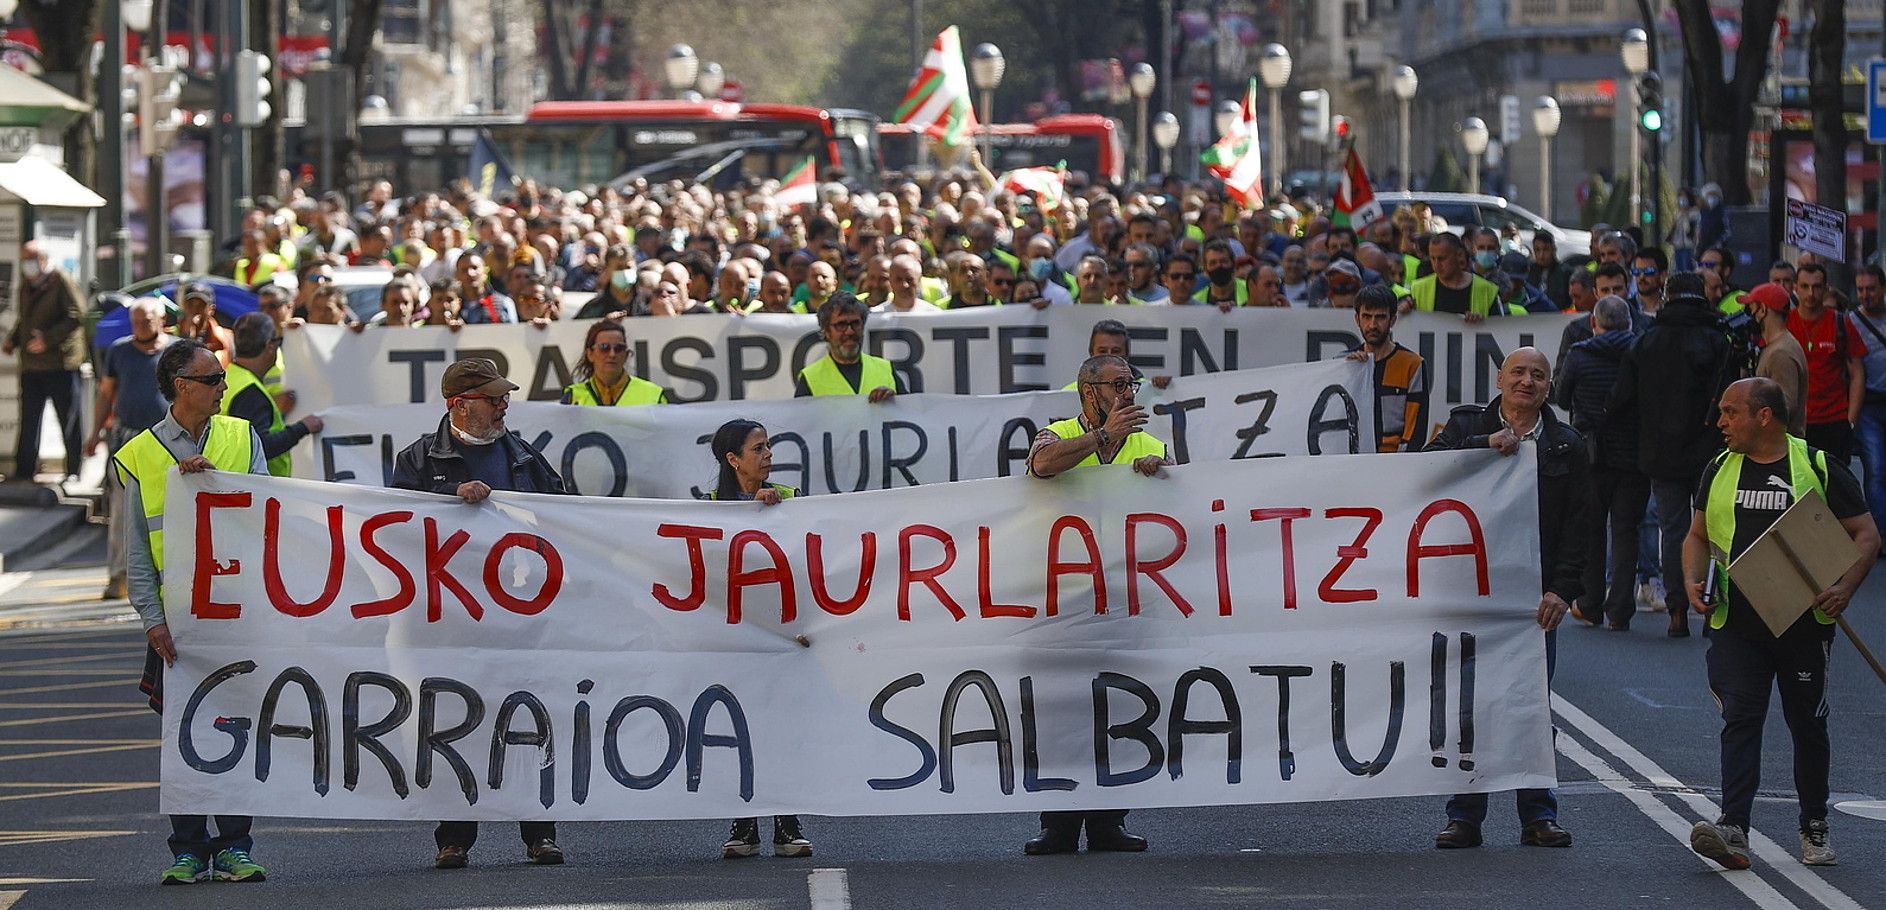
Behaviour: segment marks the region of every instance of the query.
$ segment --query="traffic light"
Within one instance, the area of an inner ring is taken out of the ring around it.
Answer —
[[[1638,126],[1647,133],[1655,135],[1662,130],[1664,119],[1661,76],[1654,72],[1646,72],[1639,76],[1637,82],[1638,104]]]
[[[138,70],[136,75],[139,143],[141,154],[145,157],[152,157],[162,153],[171,143],[183,123],[183,113],[178,107],[184,81],[183,75],[175,66],[153,63]]]
[[[245,127],[260,126],[268,120],[271,109],[268,99],[271,89],[271,84],[267,77],[272,63],[268,56],[252,50],[243,50],[237,53],[234,72],[235,86],[235,101],[234,118],[237,125]]]
[[[1349,117],[1342,115],[1335,115],[1331,116],[1332,145],[1339,150],[1350,141],[1352,133],[1352,123]]]
[[[1300,136],[1305,140],[1320,143],[1326,141],[1330,131],[1330,95],[1325,89],[1299,91],[1300,117],[1301,121]]]

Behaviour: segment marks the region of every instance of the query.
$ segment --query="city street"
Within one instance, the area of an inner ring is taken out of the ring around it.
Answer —
[[[565,825],[558,835],[571,860],[563,867],[529,867],[507,826],[487,825],[467,871],[435,872],[429,825],[265,818],[256,824],[257,858],[271,870],[267,884],[157,887],[168,826],[156,812],[159,722],[135,691],[143,639],[124,604],[98,604],[101,569],[68,569],[0,577],[0,908],[258,907],[268,900],[331,908],[819,907],[1646,907],[1661,906],[1847,908],[1886,905],[1886,821],[1836,808],[1830,819],[1841,866],[1811,869],[1798,864],[1790,755],[1778,712],[1771,714],[1762,793],[1756,804],[1755,870],[1727,874],[1689,852],[1686,832],[1696,818],[1715,815],[1717,718],[1702,682],[1703,639],[1667,640],[1661,616],[1640,613],[1635,631],[1619,634],[1573,626],[1562,629],[1557,683],[1562,820],[1578,841],[1570,851],[1521,848],[1508,801],[1499,797],[1481,850],[1442,854],[1430,846],[1442,820],[1441,799],[1134,812],[1130,826],[1153,841],[1147,854],[1025,858],[1019,845],[1036,830],[1032,816],[806,819],[817,853],[812,859],[718,859],[725,824],[707,821]],[[1836,645],[1832,691],[1836,805],[1886,797],[1886,750],[1881,750],[1881,684],[1845,642]],[[1850,614],[1861,633],[1886,646],[1886,584],[1875,574]]]

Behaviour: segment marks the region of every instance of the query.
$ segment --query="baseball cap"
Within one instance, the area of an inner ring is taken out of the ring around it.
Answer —
[[[1746,303],[1758,304],[1770,310],[1785,313],[1791,308],[1791,300],[1789,292],[1779,284],[1768,282],[1759,285],[1743,294],[1741,299]]]
[[[1324,274],[1330,294],[1345,294],[1358,292],[1361,286],[1361,274],[1356,264],[1345,258],[1337,258],[1331,262]]]
[[[493,361],[485,358],[465,358],[457,361],[448,366],[442,378],[441,389],[443,397],[449,399],[468,394],[502,395],[521,387],[504,378]]]
[[[201,283],[192,283],[184,285],[180,299],[185,301],[195,299],[213,304],[217,301],[214,292],[209,286]]]

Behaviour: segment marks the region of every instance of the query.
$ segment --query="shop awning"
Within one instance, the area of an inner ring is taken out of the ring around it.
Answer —
[[[57,166],[42,158],[26,157],[14,162],[0,163],[0,202],[22,202],[36,206],[83,208],[103,207],[106,201],[92,190],[72,178]]]

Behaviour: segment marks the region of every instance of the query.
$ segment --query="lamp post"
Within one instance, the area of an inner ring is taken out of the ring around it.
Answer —
[[[1562,118],[1560,107],[1553,97],[1546,95],[1536,99],[1532,113],[1535,130],[1541,140],[1541,183],[1540,196],[1541,216],[1549,222],[1552,218],[1553,205],[1551,171],[1551,144],[1560,127]]]
[[[1129,73],[1128,84],[1136,103],[1135,180],[1143,182],[1147,177],[1148,115],[1148,104],[1157,82],[1157,75],[1150,63],[1142,62],[1135,65]]]
[[[699,71],[700,61],[694,50],[688,44],[675,44],[671,48],[664,64],[664,73],[669,87],[676,98],[682,98],[686,92],[694,87]]]
[[[1242,109],[1239,102],[1227,99],[1220,102],[1214,110],[1213,121],[1217,137],[1221,138],[1230,133],[1237,123],[1241,115]]]
[[[1418,90],[1419,80],[1416,71],[1409,65],[1399,65],[1392,76],[1392,89],[1399,103],[1399,139],[1398,160],[1400,172],[1401,188],[1406,191],[1412,188],[1411,169],[1411,103]]]
[[[1649,69],[1649,45],[1647,33],[1638,27],[1625,31],[1621,45],[1620,54],[1623,66],[1632,79],[1633,87],[1627,90],[1630,100],[1629,146],[1631,219],[1633,224],[1638,223],[1641,216],[1642,162],[1641,137],[1638,122],[1640,112],[1639,101],[1634,87],[1635,79]]]
[[[1282,190],[1284,174],[1281,109],[1281,90],[1288,82],[1294,65],[1288,49],[1280,44],[1272,43],[1263,49],[1259,65],[1259,76],[1268,91],[1269,99],[1269,133],[1270,153],[1268,165],[1277,189]]]
[[[705,100],[711,101],[717,99],[720,92],[725,83],[725,74],[721,65],[715,62],[707,62],[701,66],[695,82],[695,88]]]
[[[992,138],[993,95],[1003,78],[1007,62],[998,46],[986,42],[975,46],[970,63],[971,78],[980,94],[982,129],[982,155],[985,167],[994,168],[991,148]]]
[[[1180,136],[1181,128],[1178,118],[1171,112],[1161,111],[1153,119],[1151,129],[1153,143],[1160,149],[1160,172],[1162,176],[1170,173],[1172,150],[1177,143]]]
[[[1463,146],[1469,157],[1469,193],[1480,193],[1480,183],[1479,168],[1480,156],[1486,152],[1489,141],[1489,128],[1482,118],[1469,117],[1459,123],[1458,130]]]

